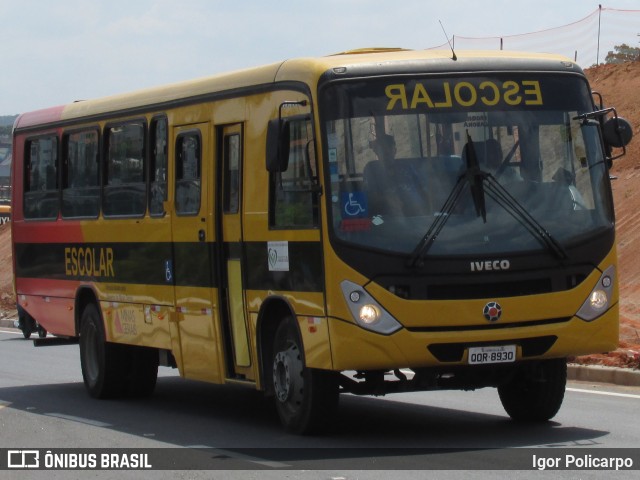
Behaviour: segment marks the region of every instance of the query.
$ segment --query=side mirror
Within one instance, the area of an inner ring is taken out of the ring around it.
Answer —
[[[290,142],[290,121],[280,118],[269,121],[267,131],[266,162],[266,169],[270,172],[284,172],[288,169]]]
[[[290,136],[291,130],[289,118],[283,118],[282,112],[283,108],[299,106],[303,107],[308,104],[307,100],[302,100],[298,101],[285,101],[280,104],[278,110],[278,118],[269,121],[267,131],[266,164],[267,171],[272,172],[283,172],[287,170],[288,166],[291,140]]]
[[[610,146],[617,148],[623,148],[629,143],[633,135],[631,123],[621,117],[614,116],[605,121],[602,127],[604,142]]]

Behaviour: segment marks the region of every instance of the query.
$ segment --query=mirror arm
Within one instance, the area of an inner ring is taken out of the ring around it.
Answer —
[[[598,97],[599,108],[602,110],[604,108],[603,105],[603,97],[600,93],[596,91],[591,91],[592,97]]]
[[[598,110],[592,112],[586,113],[573,117],[573,120],[579,120],[585,123],[590,119],[594,119],[598,118],[599,119],[603,117],[612,112],[613,112],[615,118],[618,118],[617,113],[614,107],[609,107],[609,108]]]
[[[306,101],[308,100],[303,100],[299,101],[285,101],[280,104],[278,111],[278,118],[281,123],[282,120],[282,110],[284,107],[295,106],[306,106],[308,102]]]

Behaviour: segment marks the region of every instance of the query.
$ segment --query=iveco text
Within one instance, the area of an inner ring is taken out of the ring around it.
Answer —
[[[506,270],[510,269],[510,264],[509,260],[492,260],[488,261],[474,261],[470,262],[471,271],[485,271],[502,270]]]

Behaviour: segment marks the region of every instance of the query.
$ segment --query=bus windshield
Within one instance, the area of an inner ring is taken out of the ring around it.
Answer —
[[[606,162],[597,125],[576,117],[594,109],[587,84],[577,76],[554,74],[512,74],[457,77],[430,76],[422,78],[390,77],[367,82],[361,79],[330,83],[321,90],[321,105],[334,237],[341,241],[373,249],[419,256],[486,254],[547,250],[561,258],[565,249],[613,227],[613,212]]]

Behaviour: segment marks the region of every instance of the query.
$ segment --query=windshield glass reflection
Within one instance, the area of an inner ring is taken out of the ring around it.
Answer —
[[[325,127],[333,230],[339,240],[367,247],[418,256],[425,255],[488,254],[546,249],[559,258],[563,256],[564,246],[585,240],[595,233],[613,226],[613,217],[605,164],[597,127],[592,124],[582,124],[574,117],[592,109],[586,84],[577,79],[560,81],[553,76],[521,80],[521,99],[506,101],[506,85],[514,80],[478,78],[465,79],[466,91],[453,85],[442,89],[442,79],[422,80],[402,89],[388,80],[379,84],[335,84],[324,92],[326,122]],[[420,97],[399,94],[411,88],[423,92]]]

